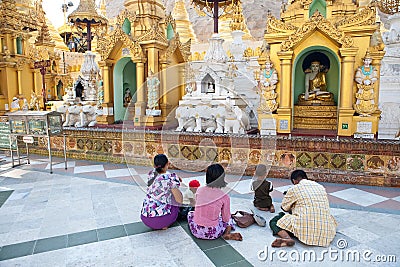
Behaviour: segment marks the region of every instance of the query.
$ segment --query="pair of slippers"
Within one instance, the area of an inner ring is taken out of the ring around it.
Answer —
[[[251,209],[251,211],[253,215],[255,221],[259,226],[264,227],[266,226],[266,222],[265,218],[264,218],[261,216],[257,214]]]

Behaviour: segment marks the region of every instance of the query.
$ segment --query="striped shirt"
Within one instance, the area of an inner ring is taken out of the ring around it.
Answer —
[[[299,183],[287,191],[281,206],[284,211],[292,211],[292,214],[287,214],[277,221],[277,226],[292,233],[302,242],[308,245],[322,246],[327,247],[334,238],[336,233],[337,222],[330,213],[329,203],[328,201],[327,194],[323,186],[313,181],[305,179],[302,179]]]

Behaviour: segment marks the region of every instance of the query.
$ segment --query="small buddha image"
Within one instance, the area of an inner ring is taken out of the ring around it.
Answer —
[[[324,66],[321,65],[319,61],[312,61],[310,67],[310,68],[306,70],[305,81],[304,80],[305,88],[305,93],[299,96],[299,101],[303,100],[307,101],[310,100],[329,101],[333,101],[333,94],[328,91],[327,87],[326,74],[327,70],[324,70]]]
[[[129,88],[126,88],[125,91],[123,102],[123,106],[126,107],[128,107],[130,102],[131,102],[132,97],[131,92]]]
[[[209,82],[207,88],[207,93],[215,93],[215,85],[213,83]]]

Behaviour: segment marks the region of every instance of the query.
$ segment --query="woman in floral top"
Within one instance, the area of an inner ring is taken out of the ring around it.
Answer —
[[[145,225],[153,229],[167,229],[170,225],[176,221],[179,210],[179,204],[182,203],[182,194],[179,189],[180,183],[180,178],[174,173],[167,172],[169,164],[167,157],[163,154],[155,155],[154,162],[155,170],[149,173],[149,181],[146,195],[143,204],[141,212],[141,219]]]
[[[230,206],[230,197],[222,190],[226,185],[224,168],[219,164],[211,164],[206,171],[206,186],[198,188],[195,196],[196,198],[196,203],[195,210],[188,213],[188,222],[191,233],[196,237],[202,239],[215,239],[222,236],[225,239],[242,241],[242,237],[240,233],[231,233],[234,228],[234,222],[231,217]]]

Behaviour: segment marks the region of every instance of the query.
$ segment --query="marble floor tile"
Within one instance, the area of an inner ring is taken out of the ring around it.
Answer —
[[[103,165],[92,165],[88,166],[76,166],[74,169],[74,173],[76,174],[85,173],[101,171],[104,171],[104,169]]]
[[[251,189],[252,180],[243,180],[241,181],[228,183],[227,187],[228,187],[237,192],[240,194],[246,194],[254,192]]]
[[[358,226],[352,226],[341,230],[341,233],[361,243],[364,243],[375,240],[379,238],[379,235],[373,233]]]
[[[349,188],[343,190],[331,193],[331,195],[357,204],[364,207],[378,203],[388,199],[388,198],[384,197],[361,190],[354,188]]]
[[[56,169],[64,169],[65,167],[65,163],[63,162],[59,163],[54,164],[54,162],[52,168],[53,170]],[[75,166],[75,161],[68,161],[67,159],[67,169],[72,168],[76,167]],[[50,169],[50,164],[48,164],[45,169],[48,170]]]
[[[126,168],[125,169],[121,169],[105,170],[106,178],[110,178],[121,177],[126,176],[137,175],[137,173],[134,169],[130,169]]]

